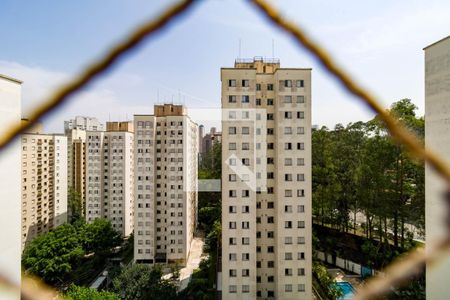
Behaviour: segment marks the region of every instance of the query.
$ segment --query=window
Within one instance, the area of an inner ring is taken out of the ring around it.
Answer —
[[[242,277],[249,277],[250,273],[249,269],[242,269]]]
[[[236,190],[230,190],[229,193],[229,197],[233,197],[232,198],[236,197]]]
[[[236,127],[229,127],[229,134],[232,135],[236,134],[237,130],[236,131]]]
[[[301,228],[305,228],[305,221],[298,221],[298,226],[296,227]]]
[[[304,205],[299,205],[298,207],[298,211],[299,213],[303,213],[304,211]]]
[[[242,119],[249,119],[250,117],[250,112],[248,111],[242,111]]]
[[[305,291],[305,284],[298,284],[298,291],[303,292]]]
[[[250,258],[250,254],[248,253],[242,253],[242,260],[244,261],[248,261]]]
[[[287,213],[292,213],[292,205],[285,205],[285,210],[283,210]]]
[[[229,288],[229,293],[237,293],[237,286],[235,285],[230,285]]]
[[[237,211],[236,206],[229,206],[229,213],[236,213]]]
[[[274,238],[274,231],[268,231],[267,234],[267,238]]]
[[[285,292],[292,292],[292,284],[286,284],[285,287]]]
[[[232,79],[231,78],[228,82],[228,86],[231,87],[236,87],[236,80]]]
[[[300,197],[304,197],[305,195],[304,189],[300,189],[298,190],[297,191],[297,196]]]
[[[268,113],[267,116],[267,120],[274,120],[274,114],[272,113]]]
[[[268,261],[267,267],[270,268],[274,268],[274,261]]]
[[[237,241],[236,238],[229,238],[229,244],[232,245],[237,245]]]
[[[249,127],[242,127],[242,134],[244,134],[248,135],[250,130]]]
[[[297,244],[305,244],[305,238],[303,237],[298,237],[297,240]]]
[[[297,111],[297,118],[300,119],[304,119],[304,112],[303,111],[299,111],[298,113]]]
[[[229,229],[236,229],[236,222],[229,222]]]
[[[248,221],[244,221],[243,223],[242,221],[242,229],[249,229],[249,222]]]
[[[267,252],[270,253],[274,253],[274,246],[268,246],[267,248]]]
[[[244,80],[246,79],[242,80],[242,87],[249,87],[249,80]]]
[[[273,91],[273,84],[267,84],[267,90],[269,91]]]
[[[299,252],[298,255],[298,260],[304,260],[305,258],[305,253],[303,252]]]
[[[242,101],[240,102],[245,103],[249,103],[250,101],[250,99],[249,95],[242,95]]]
[[[230,95],[228,96],[229,102],[230,103],[236,103],[237,101],[236,100],[236,96],[234,95]]]
[[[236,111],[229,111],[228,118],[232,120],[232,119],[236,119]]]
[[[243,237],[242,240],[242,244],[245,245],[249,245],[250,243],[250,238],[246,237]]]
[[[234,158],[230,158],[229,161],[229,165],[231,166],[235,166],[236,164],[236,159]]]
[[[285,268],[285,276],[292,276],[293,273],[291,268]]]
[[[292,221],[285,221],[285,228],[289,228],[287,229],[292,228]]]
[[[229,143],[229,150],[236,150],[236,143]]]
[[[285,237],[284,242],[284,244],[292,244],[292,237]]]
[[[297,181],[305,181],[305,177],[304,174],[297,174]]]
[[[304,96],[297,96],[297,103],[304,103],[305,101],[304,100]]]
[[[261,99],[256,99],[256,104],[257,106],[261,106]]]
[[[300,150],[304,150],[304,143],[297,143],[297,149]]]
[[[229,174],[229,181],[231,182],[235,182],[236,180],[236,174]]]
[[[267,105],[270,106],[274,105],[273,99],[267,99]]]
[[[292,119],[292,112],[286,111],[285,110],[284,115],[285,119]]]
[[[284,87],[292,87],[292,81],[290,80],[284,80]]]
[[[249,285],[242,285],[242,293],[249,293],[250,291]]]
[[[305,276],[305,269],[303,268],[299,268],[298,271],[298,276]]]
[[[297,134],[304,134],[305,132],[304,127],[297,127]]]
[[[229,260],[232,261],[236,261],[237,260],[237,256],[236,253],[230,253],[229,256]]]
[[[285,255],[285,260],[292,260],[292,253],[290,252],[286,252]]]
[[[284,101],[282,102],[287,103],[292,103],[292,96],[284,96]]]
[[[287,150],[292,150],[292,143],[285,143],[285,145],[284,149]]]
[[[261,84],[256,84],[256,90],[259,91],[261,90]]]
[[[296,87],[300,87],[298,88],[303,87],[304,87],[304,80],[296,80]]]
[[[242,197],[249,197],[249,190],[242,190]]]
[[[271,224],[274,223],[274,217],[273,216],[269,216],[268,218],[267,216],[267,223]]]
[[[292,181],[292,174],[285,174],[285,181]]]
[[[246,206],[242,206],[242,213],[249,213],[249,207],[247,204]]]
[[[242,164],[246,166],[250,166],[250,159],[248,158],[243,158],[242,160]],[[249,144],[247,143],[243,143],[243,149],[244,150],[248,150],[248,147],[247,149],[244,149],[245,148],[244,145],[245,144]]]
[[[289,135],[292,134],[292,127],[284,127],[284,133],[285,135]]]
[[[292,166],[292,158],[285,158],[284,163],[285,166]]]
[[[274,207],[274,202],[272,201],[267,203],[267,208],[269,209],[273,209]]]

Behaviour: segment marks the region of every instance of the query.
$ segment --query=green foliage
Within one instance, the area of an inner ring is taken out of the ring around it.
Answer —
[[[220,179],[221,177],[222,160],[221,153],[221,143],[215,143],[209,151],[203,155],[199,165],[199,171],[198,173],[199,179]]]
[[[321,288],[320,290],[326,295],[323,295],[329,299],[340,299],[338,298],[342,296],[342,291],[336,287],[333,280],[332,279],[329,275],[327,271],[326,267],[319,262],[314,260],[312,270],[313,271],[313,275],[318,281]]]
[[[100,218],[95,220],[90,224],[86,224],[80,228],[80,234],[82,239],[83,247],[87,252],[107,252],[113,247],[120,245],[121,241],[120,234],[112,228],[110,221]]]
[[[71,272],[78,262],[83,256],[85,252],[81,245],[80,238],[77,233],[75,228],[69,224],[65,224],[44,235],[39,236],[26,246],[22,256],[22,266],[28,271],[40,277],[48,283],[55,283],[63,280],[64,276]]]
[[[71,188],[69,191],[68,204],[69,219],[69,223],[73,224],[78,222],[83,219],[83,211],[82,204],[81,195]]]
[[[87,224],[80,222],[76,222],[77,226],[70,224],[65,224],[60,226],[49,232],[38,237],[26,246],[22,255],[22,265],[25,270],[40,277],[48,283],[53,284],[61,283],[67,278],[69,274],[75,270],[85,255],[93,251],[97,254],[106,255],[111,248],[120,244],[121,242],[120,236],[113,230],[109,221],[100,219],[91,224]]]
[[[136,264],[124,268],[118,276],[113,279],[113,290],[118,294],[122,296],[122,299],[129,300],[150,300],[155,299],[166,300],[175,299],[176,295],[176,287],[168,280],[161,279],[162,273],[161,269],[156,266],[153,268],[147,265]]]
[[[71,285],[67,291],[64,295],[66,300],[120,300],[120,297],[116,294],[112,292],[104,291],[97,291],[97,290],[85,287],[75,286],[77,285]]]
[[[410,239],[405,224],[412,224],[420,229],[424,229],[424,164],[411,158],[406,152],[403,146],[391,140],[386,126],[376,117],[367,123],[359,122],[350,124],[345,127],[339,124],[332,131],[325,127],[313,131],[312,137],[313,213],[315,222],[346,232],[352,231],[355,233],[360,230],[370,239],[377,239],[386,244],[392,243],[405,249],[411,247]],[[403,99],[391,105],[390,112],[411,131],[423,139],[424,131],[424,120],[415,116],[416,108],[409,99]],[[356,213],[362,213],[367,217],[363,228],[356,225]]]

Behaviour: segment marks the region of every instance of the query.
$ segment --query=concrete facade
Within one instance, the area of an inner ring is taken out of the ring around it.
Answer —
[[[134,154],[134,133],[126,130],[129,129],[125,124],[130,122],[122,122],[125,123],[116,129],[112,124],[109,128],[113,131],[87,131],[86,136],[86,191],[85,195],[86,203],[86,220],[89,224],[98,218],[105,218],[111,221],[112,227],[124,237],[128,236],[133,232],[134,204],[134,168],[133,164]],[[125,131],[121,131],[124,127]]]
[[[265,60],[261,58],[250,60],[236,60],[234,68],[221,68],[222,97],[222,268],[219,280],[222,299],[312,299],[311,240],[311,69],[280,68],[279,60]]]
[[[134,261],[138,263],[147,263],[152,264],[156,262],[185,264],[188,257],[196,225],[197,191],[198,127],[189,117],[185,108],[179,105],[164,104],[154,106],[154,115],[134,115],[135,137],[135,232]]]
[[[450,162],[450,36],[425,48],[425,146],[435,151],[440,155]],[[426,245],[430,246],[439,240],[447,238],[449,233],[448,228],[448,204],[445,200],[444,195],[448,190],[448,187],[442,179],[429,165],[426,165],[425,173]],[[427,299],[446,299],[448,296],[445,288],[450,277],[450,255],[448,255],[432,265],[427,265],[426,274],[426,293]]]
[[[22,156],[21,161],[22,183],[22,248],[29,242],[38,236],[47,232],[67,222],[67,137],[55,134],[44,134],[41,132],[32,131],[21,135]]]
[[[2,179],[0,182],[0,200],[2,209],[0,211],[0,228],[2,228],[0,235],[1,239],[0,248],[0,269],[3,275],[10,279],[14,284],[19,285],[21,280],[21,267],[20,263],[21,245],[21,224],[20,220],[21,208],[21,169],[18,167],[21,163],[21,150],[20,139],[16,139],[14,142],[0,152],[0,176]],[[5,76],[0,74],[0,135],[6,134],[12,124],[20,124],[21,120],[21,104],[22,82],[16,79]],[[20,295],[10,295],[17,299],[21,296]]]

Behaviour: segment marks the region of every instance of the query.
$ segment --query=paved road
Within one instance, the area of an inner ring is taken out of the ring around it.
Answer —
[[[203,239],[195,236],[191,243],[191,247],[189,256],[187,262],[186,266],[180,270],[180,274],[179,281],[180,279],[179,289],[180,291],[187,287],[191,276],[194,270],[198,268],[201,260],[202,252],[204,243]]]

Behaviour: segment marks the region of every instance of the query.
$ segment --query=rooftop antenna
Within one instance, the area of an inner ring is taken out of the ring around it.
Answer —
[[[275,58],[274,51],[274,39],[272,39],[272,58]]]

